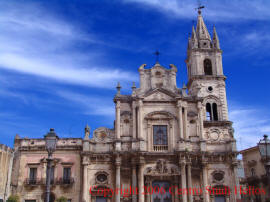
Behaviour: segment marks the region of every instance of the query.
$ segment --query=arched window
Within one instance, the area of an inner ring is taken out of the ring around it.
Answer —
[[[205,59],[204,62],[204,71],[205,75],[213,75],[212,68],[212,64],[210,59]]]
[[[255,170],[254,168],[251,168],[250,172],[251,170],[251,176],[254,177],[256,175]]]
[[[215,103],[212,104],[213,112],[213,118],[216,122],[218,119],[218,115],[217,108],[217,104]]]
[[[212,121],[211,112],[211,105],[212,104],[208,103],[206,105],[206,119],[210,121],[211,119]]]
[[[218,121],[218,113],[217,104],[215,103],[207,103],[206,106],[206,120],[211,121]]]

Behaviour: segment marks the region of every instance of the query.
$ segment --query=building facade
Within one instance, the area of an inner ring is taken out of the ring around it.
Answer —
[[[233,136],[232,122],[228,118],[228,113],[225,84],[225,77],[223,73],[222,55],[216,30],[214,29],[212,39],[199,12],[196,29],[192,27],[192,35],[188,42],[186,65],[188,70],[188,84],[181,89],[177,87],[176,80],[177,68],[171,64],[169,68],[162,67],[158,62],[152,67],[148,67],[144,64],[139,67],[140,84],[138,88],[132,86],[132,94],[128,95],[121,94],[121,85],[116,86],[118,91],[114,99],[116,115],[115,122],[115,130],[102,127],[95,130],[92,139],[89,138],[89,128],[86,128],[86,133],[83,143],[82,159],[83,173],[83,201],[90,202],[112,201],[117,202],[123,201],[142,202],[196,202],[200,201],[233,202],[238,201],[241,197],[238,192],[229,194],[226,190],[232,190],[239,185],[237,174],[237,159],[236,142]],[[115,190],[105,197],[101,190]],[[221,188],[224,193],[215,193]],[[132,191],[128,192],[131,187]]]
[[[261,159],[261,157],[258,146],[256,146],[241,151],[243,162],[245,177],[243,181],[246,187],[251,187],[257,189],[262,189],[265,191],[258,194],[253,194],[251,195],[247,194],[243,194],[244,201],[251,202],[269,202],[270,200],[269,181],[266,176],[266,171],[264,166],[264,162]]]
[[[26,139],[16,136],[14,144],[14,161],[12,173],[11,188],[13,194],[18,194],[22,202],[42,202],[44,201],[46,185],[46,169],[48,154],[45,147],[45,139]],[[80,157],[82,142],[81,138],[62,138],[57,141],[57,149],[53,155],[52,169],[51,186],[51,202],[60,197],[63,196],[73,202],[79,202],[81,197],[81,182],[82,178],[81,173],[81,155]]]
[[[10,185],[11,174],[13,159],[13,150],[10,148],[2,144],[0,144],[0,202],[2,202],[9,196],[10,192],[10,188],[9,183]]]

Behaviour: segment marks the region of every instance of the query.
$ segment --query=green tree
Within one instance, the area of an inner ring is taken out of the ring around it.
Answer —
[[[20,197],[17,195],[13,195],[9,196],[9,197],[6,202],[20,202]]]
[[[62,196],[55,201],[57,202],[67,202],[67,198],[66,198]]]

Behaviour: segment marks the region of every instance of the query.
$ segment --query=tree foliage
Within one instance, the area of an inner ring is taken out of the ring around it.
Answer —
[[[57,202],[67,202],[67,198],[66,198],[62,196],[55,201]]]
[[[20,197],[17,195],[13,195],[9,196],[9,197],[6,202],[20,202]]]

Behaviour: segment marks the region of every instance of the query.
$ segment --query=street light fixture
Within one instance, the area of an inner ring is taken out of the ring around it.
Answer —
[[[270,140],[269,140],[267,135],[262,136],[264,137],[263,139],[259,141],[258,145],[262,161],[264,164],[266,172],[266,174],[268,181],[268,185],[270,185]]]
[[[52,156],[53,153],[56,149],[56,144],[58,139],[59,139],[55,132],[53,128],[51,128],[49,132],[44,136],[46,143],[46,149],[48,153],[47,164],[46,181],[46,194],[45,198],[46,202],[49,202],[50,200],[50,195],[51,173],[51,163],[53,159]]]

